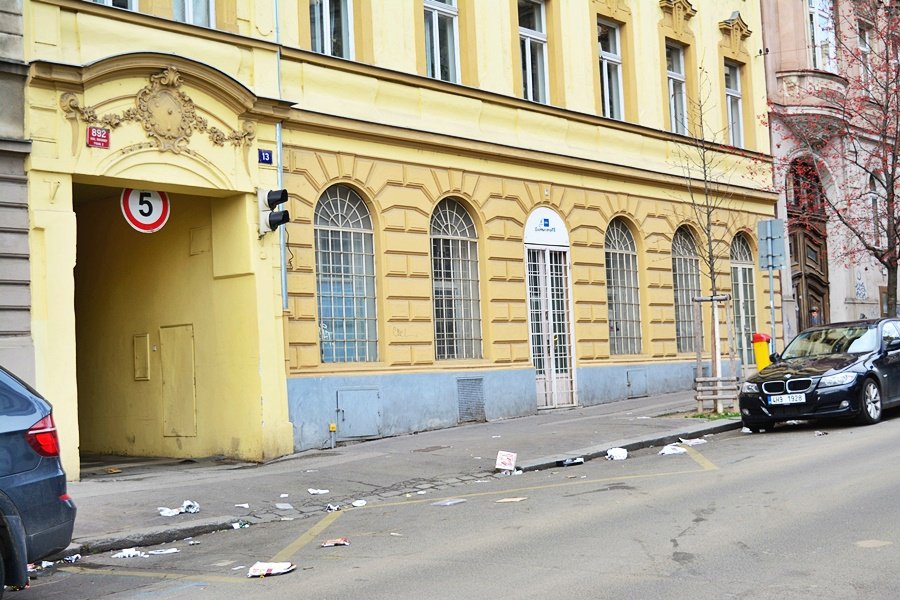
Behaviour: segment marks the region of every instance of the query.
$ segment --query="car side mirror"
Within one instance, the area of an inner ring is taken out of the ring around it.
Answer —
[[[894,351],[900,349],[900,338],[896,339],[893,339],[888,342],[887,347],[887,351]]]
[[[769,358],[772,363],[776,363],[780,361],[781,360],[781,356],[778,352],[774,352],[769,355]]]

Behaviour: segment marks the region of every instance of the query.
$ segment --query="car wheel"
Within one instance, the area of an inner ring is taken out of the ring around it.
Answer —
[[[860,396],[860,408],[859,421],[864,424],[875,424],[881,420],[882,412],[882,403],[880,389],[876,381],[871,378],[867,378],[864,383]]]

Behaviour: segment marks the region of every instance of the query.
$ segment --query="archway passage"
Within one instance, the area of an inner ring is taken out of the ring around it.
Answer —
[[[222,290],[213,273],[212,236],[212,198],[170,193],[171,215],[164,227],[153,233],[142,233],[129,226],[120,207],[121,189],[96,185],[74,184],[73,203],[77,225],[77,254],[74,272],[79,433],[82,453],[177,457],[240,453],[223,442],[229,411],[240,413],[241,407],[231,400],[239,394],[222,395],[220,383],[234,379],[245,346],[234,344],[236,324],[244,320],[240,314],[232,314],[230,324],[221,319]],[[226,283],[235,291],[241,286],[237,280]],[[215,203],[230,203],[237,199],[215,199]],[[248,307],[252,315],[253,297],[249,296]]]
[[[796,300],[797,320],[799,330],[828,322],[830,311],[827,234],[826,227],[826,198],[822,184],[813,162],[808,159],[797,159],[791,165],[789,176],[789,190],[787,206],[789,236],[790,240],[792,285]]]

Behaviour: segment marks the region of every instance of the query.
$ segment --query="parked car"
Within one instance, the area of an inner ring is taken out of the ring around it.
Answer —
[[[753,431],[769,430],[779,421],[816,419],[855,419],[864,424],[874,424],[881,420],[883,408],[900,404],[900,321],[893,319],[872,319],[813,327],[802,332],[789,343],[781,355],[772,354],[773,363],[743,383],[739,398],[743,425]]]
[[[53,419],[51,405],[34,390],[5,369],[0,366],[0,598],[5,586],[23,586],[28,582],[27,565],[64,550],[71,542],[76,508],[66,489],[66,478],[60,460],[57,432]]]

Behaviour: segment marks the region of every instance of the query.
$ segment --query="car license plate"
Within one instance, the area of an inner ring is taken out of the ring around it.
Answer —
[[[769,396],[769,405],[781,405],[803,403],[806,401],[805,394],[785,394],[783,395]]]

